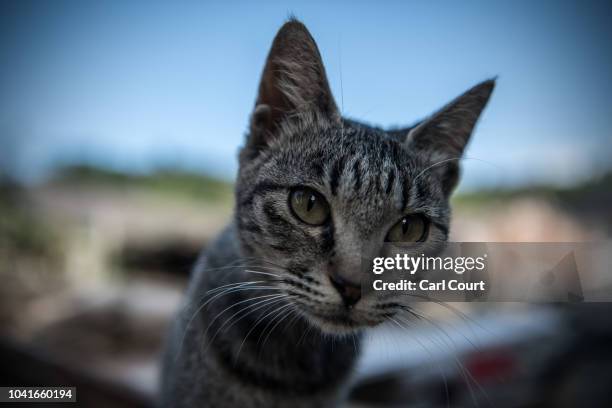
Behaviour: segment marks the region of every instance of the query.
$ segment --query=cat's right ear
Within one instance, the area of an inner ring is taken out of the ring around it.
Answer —
[[[262,75],[255,107],[251,117],[249,138],[247,144],[251,151],[256,152],[268,145],[278,135],[280,126],[284,121],[289,120],[296,114],[311,112],[323,115],[332,120],[339,120],[339,113],[333,98],[326,75],[324,66],[316,43],[304,25],[295,19],[291,19],[281,27],[274,40],[268,55]]]

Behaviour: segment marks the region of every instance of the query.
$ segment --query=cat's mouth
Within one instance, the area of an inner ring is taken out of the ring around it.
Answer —
[[[383,319],[374,319],[371,317],[367,317],[351,309],[343,308],[339,308],[338,310],[326,312],[307,310],[306,312],[312,323],[313,323],[324,331],[334,333],[333,334],[354,332],[365,328],[375,326],[383,322]]]

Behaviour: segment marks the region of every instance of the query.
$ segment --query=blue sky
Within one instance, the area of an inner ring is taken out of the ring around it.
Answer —
[[[603,2],[364,2],[166,2],[4,1],[0,17],[0,160],[25,180],[38,180],[59,163],[86,161],[132,171],[144,171],[162,165],[205,171],[230,179],[235,176],[237,148],[241,145],[264,60],[275,32],[291,12],[309,27],[321,50],[334,94],[345,115],[384,126],[409,124],[425,116],[479,81],[498,75],[498,86],[466,153],[463,188],[548,182],[566,185],[608,167],[612,151],[612,25],[612,6]]]

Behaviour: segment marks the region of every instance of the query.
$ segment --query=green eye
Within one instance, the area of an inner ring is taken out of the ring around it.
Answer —
[[[385,240],[387,242],[422,242],[427,238],[429,226],[427,220],[424,216],[417,214],[413,215],[408,215],[404,217],[390,229]]]
[[[289,197],[289,205],[293,213],[298,219],[307,224],[316,226],[324,224],[327,220],[330,214],[330,211],[328,203],[322,195],[313,189],[306,187],[299,187],[292,190]]]

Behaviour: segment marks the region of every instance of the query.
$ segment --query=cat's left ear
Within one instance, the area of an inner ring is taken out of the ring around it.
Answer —
[[[495,86],[495,79],[491,79],[477,85],[455,99],[430,117],[419,124],[409,131],[405,143],[409,149],[417,151],[428,158],[431,168],[427,170],[433,172],[441,176],[443,191],[448,198],[459,180],[459,161],[468,142],[476,123],[487,103]]]

